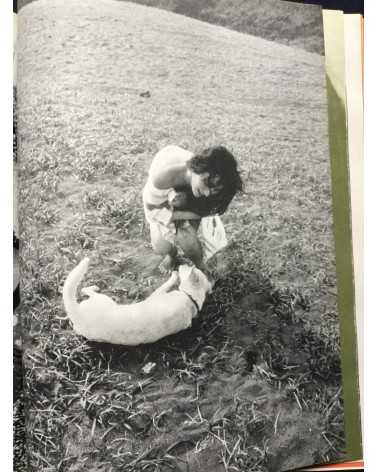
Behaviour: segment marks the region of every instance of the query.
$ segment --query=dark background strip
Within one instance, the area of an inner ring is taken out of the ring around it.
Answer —
[[[357,13],[364,14],[364,0],[288,0],[290,1],[298,3],[312,4],[317,5],[321,5],[324,9],[328,9],[341,10],[345,13]]]
[[[333,9],[342,10],[346,13],[357,13],[364,14],[364,0],[288,0],[293,1],[299,3],[304,3],[311,4],[320,5],[324,8],[329,9]],[[13,12],[17,13],[17,0],[13,0]],[[21,8],[25,2],[21,2]]]

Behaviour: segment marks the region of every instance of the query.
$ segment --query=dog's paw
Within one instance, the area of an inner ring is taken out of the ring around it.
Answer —
[[[172,256],[168,255],[164,257],[160,263],[158,268],[161,274],[165,275],[171,273],[172,269],[173,270],[175,262],[175,260]]]
[[[98,286],[94,285],[92,286],[86,287],[82,289],[82,293],[85,295],[89,296],[94,292],[98,292],[100,290]]]

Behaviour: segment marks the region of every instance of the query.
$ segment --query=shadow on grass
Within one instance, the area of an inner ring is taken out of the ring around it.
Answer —
[[[102,460],[109,462],[117,470],[163,470],[174,462],[177,470],[182,470],[182,461],[194,470],[217,470],[220,461],[227,461],[239,470],[281,470],[332,458],[343,448],[342,409],[340,394],[340,361],[337,336],[325,326],[312,327],[301,315],[308,309],[309,301],[304,299],[299,292],[275,290],[247,240],[231,245],[212,262],[212,270],[217,280],[214,290],[191,328],[153,344],[134,348],[87,342],[57,320],[50,319],[25,355],[27,404],[34,411],[29,418],[30,455],[34,455],[34,463],[41,464],[40,455],[55,464],[68,460],[64,443],[77,444],[70,455],[86,459],[89,469]],[[37,433],[48,428],[56,433],[42,439]],[[126,442],[118,454],[117,443],[123,437]],[[143,367],[150,362],[153,370],[144,373]],[[52,405],[48,413],[43,406],[47,403]],[[290,455],[282,454],[283,448],[290,451]]]

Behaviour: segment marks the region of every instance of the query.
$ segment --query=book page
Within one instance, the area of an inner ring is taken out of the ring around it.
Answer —
[[[19,13],[18,75],[21,269],[21,285],[27,440],[28,470],[184,470],[280,471],[348,458],[344,421],[337,277],[328,128],[327,99],[321,8],[282,2],[255,2],[236,12],[220,1],[216,6],[197,4],[183,12],[175,2],[137,3],[107,0],[83,1],[40,0],[23,5]],[[204,262],[196,217],[204,217],[219,215],[229,245]],[[170,189],[182,189],[198,214],[162,224],[152,214],[165,203]]]
[[[362,46],[361,15],[344,15],[345,61],[346,93],[347,97],[348,121],[348,137],[349,165],[351,196],[351,205],[354,273],[357,330],[358,342],[358,364],[361,405],[361,418],[363,419],[363,319],[363,298],[364,294],[363,285],[363,135],[363,100],[362,77]]]

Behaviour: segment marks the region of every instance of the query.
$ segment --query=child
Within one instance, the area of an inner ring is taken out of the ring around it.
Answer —
[[[164,266],[168,269],[172,267],[177,253],[177,247],[181,248],[186,256],[192,260],[197,267],[201,267],[203,263],[203,253],[199,236],[197,232],[201,219],[206,216],[223,214],[236,193],[242,191],[243,186],[234,156],[225,148],[221,146],[209,148],[196,155],[177,146],[167,146],[157,153],[152,162],[147,181],[143,191],[143,199],[145,215],[150,227],[152,245],[155,252],[165,256]],[[174,195],[171,190],[177,191]]]

